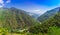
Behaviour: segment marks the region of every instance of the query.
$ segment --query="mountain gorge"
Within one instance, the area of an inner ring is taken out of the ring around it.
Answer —
[[[60,35],[59,31],[60,32],[60,7],[57,7],[57,8],[47,11],[46,13],[43,14],[39,18],[37,14],[34,14],[34,13],[28,13],[25,11],[20,9],[17,9],[17,8],[11,7],[11,8],[0,8],[0,27],[1,29],[0,30],[2,30],[2,32],[4,32],[5,33],[6,31],[8,32],[8,35],[10,33],[14,34],[15,35],[15,33],[21,35],[22,34],[22,35],[49,35],[53,33],[53,35],[55,35],[55,32],[56,34]],[[35,15],[33,16],[33,15]],[[37,17],[37,18],[36,17]],[[38,18],[38,19],[37,18]],[[37,20],[36,20],[37,19]],[[8,31],[7,31],[8,30]],[[5,32],[4,31],[5,31]],[[58,33],[57,33],[58,32]],[[7,34],[7,33],[6,34]]]

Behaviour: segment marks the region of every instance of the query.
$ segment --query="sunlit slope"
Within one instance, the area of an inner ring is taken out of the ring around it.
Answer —
[[[38,22],[32,18],[32,17],[27,14],[26,13],[25,11],[17,9],[13,7],[12,8],[6,9],[4,8],[0,9],[0,27],[7,28],[12,30],[17,29],[21,29],[32,26],[33,25],[36,23],[40,23]]]

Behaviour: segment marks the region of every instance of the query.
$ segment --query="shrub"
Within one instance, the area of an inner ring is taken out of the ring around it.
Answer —
[[[60,35],[60,28],[53,26],[54,27],[50,27],[48,33],[48,35]]]
[[[8,32],[8,30],[4,28],[0,28],[0,34],[2,35],[6,35]]]

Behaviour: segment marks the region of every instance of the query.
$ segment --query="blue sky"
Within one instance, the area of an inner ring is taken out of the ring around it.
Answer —
[[[60,0],[0,0],[0,7],[15,7],[19,9],[25,10],[25,11],[38,14],[42,14],[46,12],[47,10],[51,10],[52,9],[60,6]]]

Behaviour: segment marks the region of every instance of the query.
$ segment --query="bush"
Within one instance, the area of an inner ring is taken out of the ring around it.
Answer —
[[[0,34],[2,35],[6,35],[8,32],[8,30],[4,28],[0,28]]]
[[[60,35],[60,28],[53,26],[54,27],[50,27],[48,33],[48,35]]]

